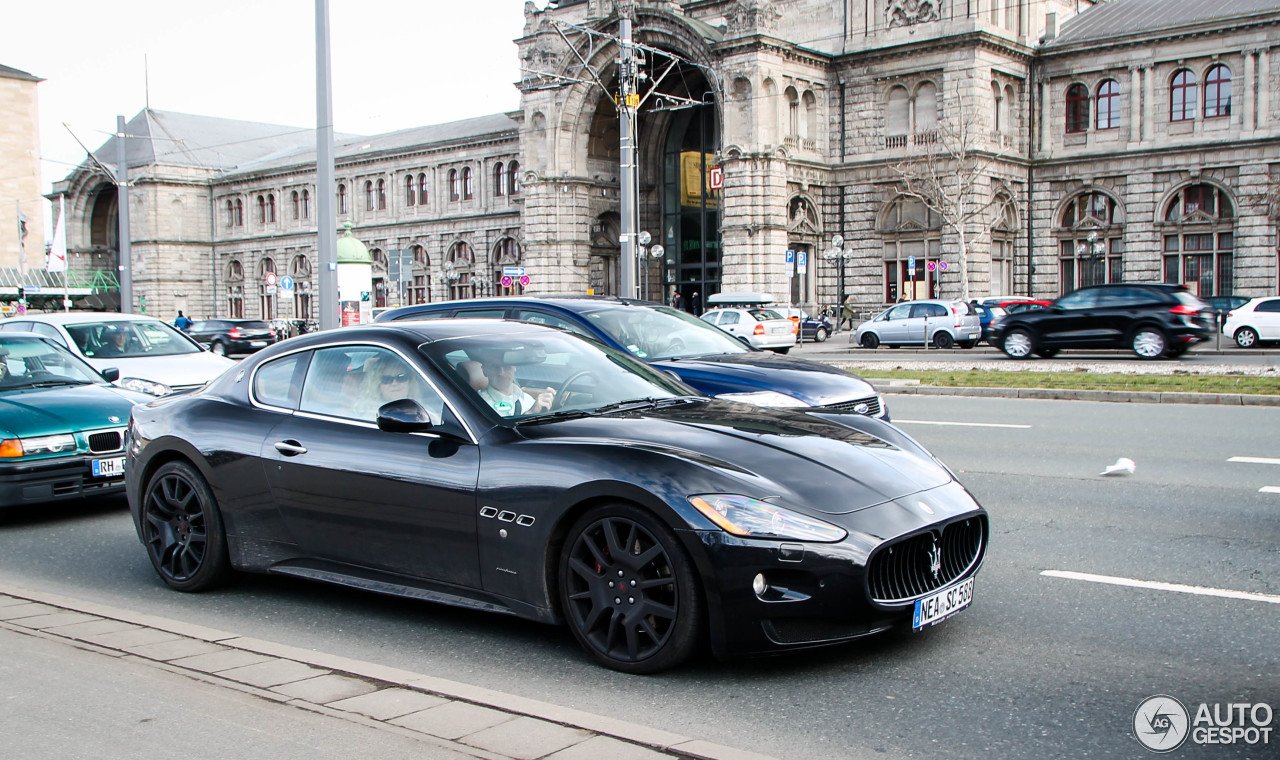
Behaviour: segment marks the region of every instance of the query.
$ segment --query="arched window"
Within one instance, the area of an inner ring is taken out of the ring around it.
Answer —
[[[1096,128],[1100,130],[1120,127],[1120,88],[1118,82],[1112,79],[1106,79],[1099,86],[1096,99]]]
[[[494,168],[494,192],[495,196],[503,196],[507,194],[507,179],[505,171],[505,166],[503,162],[497,162]]]
[[[242,261],[237,260],[231,260],[228,265],[226,276],[227,281],[232,282],[242,282],[244,279],[244,273]]]
[[[1067,88],[1065,103],[1065,132],[1070,133],[1079,133],[1087,130],[1089,118],[1089,90],[1084,84],[1076,83]]]
[[[294,308],[293,313],[295,319],[311,319],[311,285],[310,281],[312,269],[309,258],[304,254],[299,254],[294,256],[290,264],[290,273],[295,281],[294,290]]]
[[[788,105],[788,134],[793,137],[798,136],[800,129],[800,106],[799,95],[795,87],[788,87],[785,91],[785,95]]]
[[[406,177],[405,196],[405,205],[411,207],[416,205],[416,181],[414,176],[411,174]]]
[[[234,226],[235,222],[235,211],[233,201],[229,199],[226,202],[226,226],[230,228]]]
[[[430,288],[431,282],[429,271],[429,260],[425,248],[420,245],[414,245],[412,249],[414,269],[412,283],[409,289],[408,298],[409,304],[418,304],[430,302],[431,298]]]
[[[1007,118],[1002,88],[998,82],[992,82],[992,109],[994,120],[994,130],[998,133],[1003,133],[1007,128]]]
[[[503,281],[502,271],[504,266],[519,266],[521,257],[519,247],[515,239],[507,237],[499,241],[494,247],[492,259],[494,263],[494,269],[492,281],[499,284],[497,296],[522,295],[524,291],[522,286],[518,280],[513,278],[509,286],[502,285]]]
[[[469,166],[462,169],[462,198],[468,200],[473,198],[473,179],[472,170]]]
[[[1205,97],[1204,114],[1206,118],[1225,117],[1231,114],[1231,71],[1227,66],[1219,64],[1212,67],[1207,74],[1205,84]]]
[[[270,320],[276,318],[276,295],[273,291],[275,286],[268,286],[265,281],[265,275],[269,273],[274,274],[276,270],[274,260],[268,257],[260,261],[258,269],[259,294],[260,304],[259,317],[264,320]]]
[[[310,219],[310,196],[308,188],[302,191],[302,215],[303,219]]]
[[[902,300],[910,300],[939,297],[936,267],[930,268],[927,263],[941,258],[941,233],[943,225],[941,217],[916,198],[901,196],[885,206],[880,216],[878,227],[883,243],[884,301],[890,303]],[[909,266],[911,256],[916,260],[914,269]]]
[[[258,209],[257,220],[259,224],[266,224],[266,200],[264,195],[257,195],[257,205]]]
[[[814,141],[818,138],[819,124],[817,101],[816,97],[812,91],[807,90],[803,93],[802,100],[804,111],[801,136]]]
[[[372,181],[366,181],[364,187],[364,191],[366,203],[366,210],[370,211],[374,210],[374,189]]]
[[[345,184],[339,184],[338,189],[338,213],[344,214],[349,213],[347,192]]]
[[[1225,191],[1206,183],[1197,183],[1182,188],[1169,201],[1164,214],[1164,282],[1186,284],[1197,296],[1230,295],[1234,287],[1234,205]]]
[[[243,225],[243,203],[241,199],[236,199],[235,204],[235,226],[239,227]]]
[[[429,197],[428,194],[428,181],[426,173],[420,173],[418,176],[418,204],[424,206],[428,204]]]
[[[1124,272],[1123,249],[1123,222],[1121,210],[1115,199],[1106,193],[1091,191],[1076,195],[1062,210],[1058,232],[1060,255],[1060,293],[1065,294],[1084,286],[1122,282]]]
[[[376,184],[377,206],[378,210],[386,210],[387,206],[386,185],[385,180],[379,179]]]
[[[274,194],[268,194],[267,199],[267,223],[273,223],[276,221],[276,204]]]
[[[886,117],[886,135],[890,147],[900,147],[906,145],[906,138],[910,131],[910,97],[906,87],[896,86],[890,89],[887,100]]]
[[[750,133],[752,118],[752,84],[746,77],[738,77],[733,80],[730,96],[732,104],[731,109],[728,113],[731,117],[732,135],[728,138],[732,141],[742,143]]]
[[[913,115],[913,131],[917,136],[916,141],[919,143],[934,142],[938,121],[938,100],[937,87],[931,82],[925,81],[917,87],[914,100]]]
[[[226,286],[228,314],[229,318],[244,318],[243,302],[244,280],[244,272],[242,262],[233,259],[228,264],[226,274]]]
[[[473,280],[475,264],[475,258],[471,248],[466,242],[458,241],[451,246],[445,260],[445,276],[450,288],[449,294],[451,300],[474,298],[476,294],[476,288]]]
[[[516,195],[520,193],[519,167],[519,163],[513,160],[508,163],[507,171],[508,177],[508,187],[510,195]]]
[[[295,220],[299,220],[301,211],[300,206],[300,194],[297,190],[291,192],[290,200],[292,209],[292,218]]]
[[[991,293],[1012,293],[1014,286],[1013,268],[1016,234],[1018,229],[1017,210],[1016,203],[1008,195],[998,194],[993,208],[999,219],[992,229],[991,238],[991,254],[990,285]]]
[[[1182,121],[1193,120],[1196,112],[1197,98],[1197,84],[1195,75],[1189,70],[1183,69],[1175,73],[1171,81],[1170,96],[1170,121]]]
[[[461,192],[458,173],[457,169],[450,169],[448,174],[449,200],[455,202],[461,199]]]

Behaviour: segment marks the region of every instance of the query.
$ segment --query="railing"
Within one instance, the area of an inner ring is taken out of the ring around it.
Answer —
[[[907,135],[893,135],[885,137],[886,143],[886,148],[902,148],[906,146],[907,142]]]

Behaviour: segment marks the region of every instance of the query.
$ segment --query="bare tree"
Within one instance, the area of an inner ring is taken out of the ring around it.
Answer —
[[[968,301],[970,293],[968,250],[969,240],[988,236],[1004,217],[1007,205],[1014,202],[1008,195],[987,189],[995,183],[990,170],[1003,157],[1003,150],[989,150],[991,139],[984,120],[974,107],[957,105],[952,118],[940,118],[936,132],[915,135],[915,142],[924,152],[922,156],[892,165],[899,178],[898,189],[901,194],[915,198],[941,217],[944,224],[954,230],[959,242],[959,263],[963,299]]]

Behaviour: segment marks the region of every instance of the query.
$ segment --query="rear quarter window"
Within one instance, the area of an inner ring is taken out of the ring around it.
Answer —
[[[1271,312],[1273,313],[1280,312],[1280,299],[1274,299],[1260,302],[1255,308],[1255,312]]]

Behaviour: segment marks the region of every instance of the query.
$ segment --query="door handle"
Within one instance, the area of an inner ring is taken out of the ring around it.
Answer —
[[[278,441],[274,445],[277,451],[286,456],[294,456],[307,453],[307,449],[298,442],[292,440]]]

